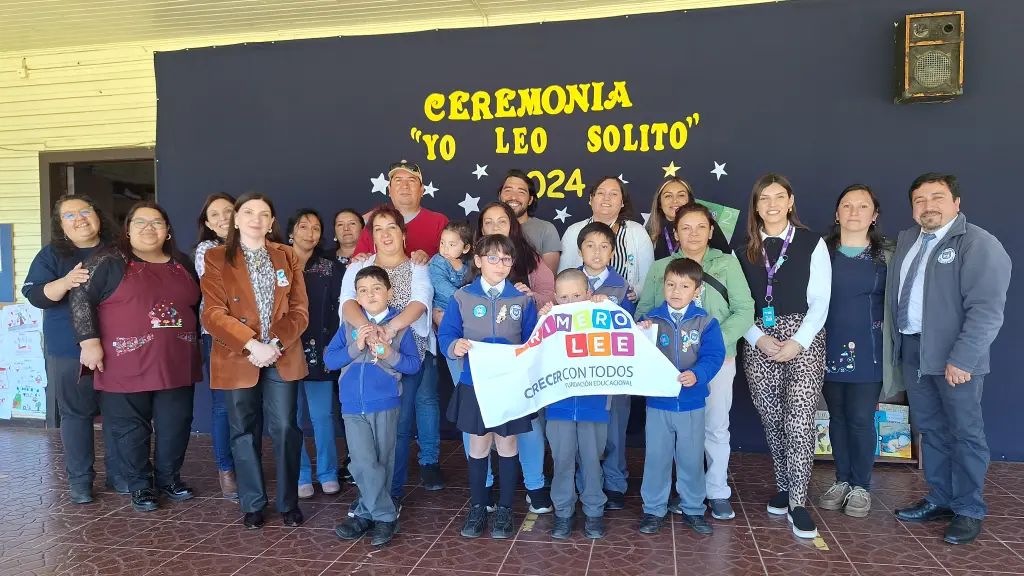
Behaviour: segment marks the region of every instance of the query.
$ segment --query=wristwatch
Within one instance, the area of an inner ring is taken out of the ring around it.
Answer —
[[[270,344],[276,346],[278,350],[282,353],[284,352],[284,347],[283,345],[278,338],[273,338],[270,342]]]

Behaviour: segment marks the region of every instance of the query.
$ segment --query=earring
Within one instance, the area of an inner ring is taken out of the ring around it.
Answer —
[[[839,224],[839,222],[838,217],[835,221],[835,224]]]
[[[170,234],[168,234],[167,237],[168,240],[171,239],[172,235]]]
[[[289,237],[288,241],[289,245],[293,244],[293,238]]]

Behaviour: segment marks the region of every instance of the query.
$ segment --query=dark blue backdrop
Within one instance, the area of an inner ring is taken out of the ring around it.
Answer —
[[[1021,50],[1016,29],[1024,18],[1024,3],[993,0],[962,2],[911,0],[806,1],[562,23],[242,45],[156,54],[155,58],[158,96],[158,194],[178,228],[191,228],[206,194],[215,191],[263,190],[275,199],[282,221],[293,209],[310,204],[327,214],[347,205],[364,211],[385,198],[371,193],[371,179],[400,157],[419,162],[438,192],[423,205],[461,219],[465,194],[490,202],[507,168],[581,170],[587,184],[603,174],[625,175],[637,206],[646,212],[663,167],[673,160],[701,198],[744,208],[754,179],[770,170],[788,175],[795,185],[799,212],[811,227],[822,231],[833,220],[835,195],[850,182],[870,183],[883,201],[882,225],[891,232],[912,225],[906,187],[924,171],[949,171],[961,177],[966,217],[1001,238],[1015,261],[1022,250],[1009,240],[1020,209],[1018,169],[1024,121],[1019,102],[1024,90],[1024,70],[1009,58]],[[893,106],[893,23],[905,14],[966,8],[965,96],[951,104]],[[627,80],[632,109],[472,122],[428,122],[423,113],[424,97],[435,92],[511,89]],[[994,459],[1024,460],[1018,409],[1024,397],[1012,359],[1023,342],[1019,334],[1005,328],[995,344],[984,413]],[[680,121],[695,111],[701,116],[681,151],[589,153],[585,133],[590,125]],[[737,379],[732,421],[734,447],[748,450],[764,450],[763,433],[742,377]],[[496,155],[494,127],[545,126],[549,145],[543,155]],[[458,150],[452,162],[426,160],[425,147],[409,138],[411,128],[455,135]],[[589,215],[586,199],[567,194],[565,199],[542,198],[538,216],[550,220],[561,207],[573,214],[564,226]],[[1021,283],[1012,283],[1006,318],[1022,317]],[[209,429],[207,395],[197,393],[196,428]],[[713,162],[726,163],[727,177],[712,176]],[[489,176],[478,179],[471,174],[478,164],[487,165]]]

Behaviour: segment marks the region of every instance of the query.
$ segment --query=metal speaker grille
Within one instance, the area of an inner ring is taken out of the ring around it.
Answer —
[[[937,50],[931,50],[919,56],[914,63],[913,74],[915,80],[926,88],[936,88],[948,82],[953,74],[953,65],[952,58],[947,54]]]

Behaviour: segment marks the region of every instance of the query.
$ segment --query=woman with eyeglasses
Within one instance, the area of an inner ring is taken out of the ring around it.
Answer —
[[[211,356],[211,388],[224,390],[229,420],[232,450],[244,527],[251,530],[264,528],[267,496],[262,465],[262,436],[266,429],[273,443],[277,483],[277,509],[285,526],[297,527],[305,521],[298,504],[298,485],[303,433],[297,424],[297,382],[308,375],[307,365],[300,338],[309,322],[305,284],[299,259],[290,247],[280,244],[273,203],[266,195],[252,192],[238,197],[225,245],[208,250],[201,285],[204,304],[202,324],[215,340]]]
[[[193,498],[193,491],[179,476],[189,439],[193,408],[193,383],[202,379],[197,317],[200,289],[188,258],[177,250],[166,211],[151,201],[137,202],[129,212],[119,242],[96,253],[85,263],[90,277],[70,293],[73,330],[81,345],[80,363],[94,373],[94,386],[100,393],[100,404],[105,427],[109,426],[116,441],[120,472],[132,497],[133,510],[143,512],[157,510],[160,495],[176,501]],[[155,435],[155,451],[151,462],[150,447]]]
[[[43,310],[43,334],[46,344],[46,369],[50,393],[54,393],[60,420],[60,432],[65,454],[71,501],[77,505],[93,501],[92,483],[95,478],[93,422],[99,411],[98,394],[93,388],[91,375],[80,378],[79,347],[72,331],[68,294],[90,278],[84,263],[97,248],[112,241],[117,235],[116,228],[109,223],[102,212],[88,195],[64,195],[57,200],[52,211],[51,234],[52,240],[34,257],[21,292],[33,306]],[[104,426],[106,477],[107,485],[124,493],[123,483],[118,477],[112,451],[114,447],[108,426]]]
[[[199,215],[197,224],[199,241],[195,249],[194,263],[197,274],[201,279],[205,270],[205,254],[209,249],[223,244],[227,236],[233,214],[235,198],[229,194],[218,192],[208,196]],[[229,425],[223,390],[211,389],[211,435],[220,488],[224,497],[233,499],[237,498],[237,485],[231,453]],[[204,367],[209,378],[209,365],[213,339],[205,329],[201,327],[204,356]],[[200,316],[203,309],[201,300],[200,305]]]

